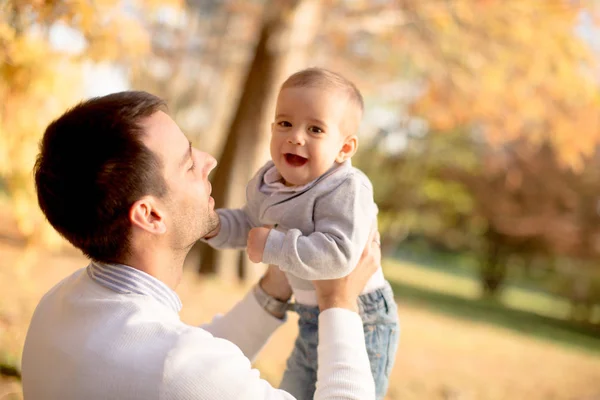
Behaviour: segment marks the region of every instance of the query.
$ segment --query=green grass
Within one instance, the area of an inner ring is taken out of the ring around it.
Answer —
[[[410,285],[468,299],[476,300],[481,297],[480,283],[468,275],[460,275],[435,269],[425,268],[415,263],[392,260],[385,260],[386,274],[390,279]],[[565,301],[550,295],[513,286],[508,286],[501,292],[500,301],[507,307],[551,317],[562,319],[568,318],[569,312],[569,304]]]
[[[479,284],[475,279],[433,269],[420,267],[416,264],[406,263],[388,259],[384,261],[384,269],[387,278],[391,283],[400,303],[411,303],[424,306],[431,310],[457,317],[494,324],[523,333],[600,353],[600,329],[576,324],[567,320],[569,305],[566,301],[544,294],[515,287],[506,287],[498,300],[481,299]]]
[[[445,273],[472,278],[478,271],[478,265],[480,261],[474,253],[450,253],[437,250],[433,250],[425,248],[415,252],[411,252],[406,249],[399,249],[393,257],[401,262],[416,265]],[[552,272],[536,270],[538,276],[534,278],[524,271],[523,268],[516,268],[508,266],[506,281],[512,288],[521,288],[528,292],[535,292],[547,294],[545,286],[543,276]]]

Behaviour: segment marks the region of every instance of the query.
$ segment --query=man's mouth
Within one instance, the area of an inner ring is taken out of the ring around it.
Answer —
[[[308,160],[307,158],[297,155],[289,153],[286,153],[284,156],[287,163],[292,166],[297,167],[303,166]]]

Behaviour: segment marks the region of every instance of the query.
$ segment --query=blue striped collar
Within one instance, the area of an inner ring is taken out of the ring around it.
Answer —
[[[126,294],[133,293],[152,297],[163,304],[177,312],[181,310],[182,304],[177,294],[163,282],[148,274],[132,267],[120,264],[106,264],[92,261],[87,268],[87,272],[91,279],[111,290],[119,293]]]

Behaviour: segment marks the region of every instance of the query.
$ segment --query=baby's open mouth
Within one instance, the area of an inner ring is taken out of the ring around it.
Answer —
[[[294,154],[288,153],[285,154],[285,159],[287,163],[295,167],[298,167],[304,165],[308,160],[309,159]]]

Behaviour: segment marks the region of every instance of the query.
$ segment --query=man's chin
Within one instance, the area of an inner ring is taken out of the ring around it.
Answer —
[[[212,215],[208,222],[206,229],[204,230],[205,232],[201,235],[200,239],[209,239],[215,236],[219,233],[220,227],[220,220],[217,213],[215,211],[213,217]]]

